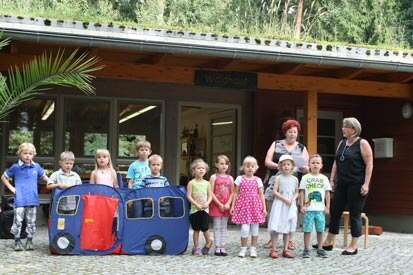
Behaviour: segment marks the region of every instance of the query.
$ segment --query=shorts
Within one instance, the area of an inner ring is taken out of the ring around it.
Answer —
[[[308,233],[313,231],[313,227],[315,223],[315,226],[316,232],[321,233],[325,231],[325,216],[323,211],[306,211],[304,215],[303,224],[302,228],[303,232]]]
[[[200,231],[205,232],[209,230],[209,214],[205,211],[198,211],[189,215],[190,222],[193,230],[196,231]]]

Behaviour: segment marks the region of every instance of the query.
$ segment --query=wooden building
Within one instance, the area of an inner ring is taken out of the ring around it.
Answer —
[[[268,148],[273,140],[280,136],[281,121],[287,117],[297,118],[303,125],[302,138],[310,153],[320,152],[325,161],[325,173],[329,173],[335,149],[341,137],[342,117],[356,116],[363,125],[362,134],[378,152],[375,159],[371,190],[365,210],[373,224],[383,225],[385,230],[413,232],[413,189],[412,185],[413,168],[409,163],[413,145],[409,138],[413,131],[413,122],[410,116],[402,117],[401,109],[407,116],[411,109],[413,74],[413,54],[385,50],[245,37],[232,37],[203,33],[138,28],[81,22],[0,15],[0,30],[11,39],[11,44],[0,51],[0,71],[4,73],[12,66],[21,64],[44,52],[65,48],[67,53],[76,48],[100,58],[105,68],[95,74],[96,96],[85,96],[73,89],[56,87],[42,96],[23,104],[10,117],[9,122],[1,124],[0,163],[2,171],[16,160],[16,147],[23,138],[33,141],[38,150],[37,161],[50,171],[56,169],[58,156],[63,150],[72,150],[77,157],[76,162],[86,177],[94,165],[93,155],[95,150],[102,147],[109,149],[116,166],[123,174],[134,159],[134,142],[143,138],[151,141],[153,151],[164,156],[164,173],[172,182],[185,184],[190,177],[189,164],[195,157],[203,157],[212,165],[216,155],[222,153],[231,157],[234,176],[244,156],[251,154],[257,158],[260,166],[259,175],[265,176],[264,159]]]

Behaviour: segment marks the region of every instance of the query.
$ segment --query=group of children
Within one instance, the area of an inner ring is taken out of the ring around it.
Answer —
[[[216,171],[207,182],[204,178],[209,170],[208,164],[202,159],[195,159],[191,165],[192,179],[187,186],[187,197],[190,204],[190,223],[193,230],[193,244],[192,255],[207,255],[214,243],[216,256],[226,256],[227,227],[230,216],[233,223],[241,225],[241,247],[238,257],[257,257],[257,244],[260,224],[264,223],[267,213],[264,195],[264,185],[261,179],[254,175],[258,169],[257,160],[251,156],[244,158],[240,171],[243,173],[234,180],[230,174],[231,168],[229,157],[220,154],[214,163]],[[282,257],[295,258],[288,248],[289,235],[296,230],[297,222],[297,198],[299,198],[300,212],[304,214],[303,226],[304,238],[303,257],[308,258],[310,254],[309,245],[311,233],[315,223],[317,235],[317,256],[326,257],[326,253],[322,248],[322,237],[325,227],[325,214],[329,214],[329,192],[331,188],[327,177],[321,174],[322,162],[321,156],[317,155],[310,156],[309,163],[310,173],[304,175],[300,183],[296,177],[292,175],[295,163],[291,155],[282,155],[279,164],[281,174],[276,176],[273,191],[275,199],[271,209],[268,224],[268,230],[271,235],[273,246],[269,254],[270,258],[278,258],[276,246],[279,234],[283,235],[283,245]],[[27,239],[25,249],[33,250],[33,235],[36,230],[36,209],[39,204],[37,186],[38,179],[47,182],[47,189],[59,188],[63,189],[82,183],[78,174],[72,171],[75,159],[73,152],[66,151],[61,154],[59,162],[61,168],[48,178],[39,164],[32,161],[37,151],[32,143],[24,143],[20,145],[17,153],[19,160],[4,172],[1,178],[6,187],[15,195],[15,214],[11,232],[15,237],[15,251],[23,251],[23,246],[20,239],[23,220],[26,220]],[[127,174],[128,188],[137,189],[148,187],[161,187],[170,185],[168,180],[161,175],[162,159],[158,154],[151,155],[151,144],[147,141],[139,141],[136,146],[137,160],[130,165]],[[109,151],[105,149],[98,149],[95,158],[95,167],[90,176],[90,183],[107,185],[115,188],[119,187],[116,172],[113,168]],[[209,217],[213,220],[214,242],[209,232]],[[201,231],[205,239],[205,244],[201,249],[199,241]],[[73,209],[72,202],[66,201],[66,208],[61,211]],[[248,248],[248,237],[251,236],[251,242]],[[9,182],[13,178],[14,186]]]

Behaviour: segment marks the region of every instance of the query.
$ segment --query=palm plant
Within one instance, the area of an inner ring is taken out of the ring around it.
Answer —
[[[94,95],[94,88],[91,84],[93,77],[90,73],[101,69],[105,66],[97,66],[99,59],[95,57],[87,58],[87,54],[84,53],[77,57],[77,50],[74,51],[64,60],[64,50],[59,50],[56,55],[45,53],[26,64],[20,69],[16,66],[8,70],[8,79],[0,73],[0,121],[4,120],[11,111],[20,104],[37,96],[47,89],[50,89],[50,85],[70,86],[77,88],[85,94],[90,95]],[[10,39],[0,40],[0,49],[8,44]]]

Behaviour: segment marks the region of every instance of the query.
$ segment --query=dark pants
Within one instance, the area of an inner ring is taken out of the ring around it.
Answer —
[[[362,227],[361,214],[364,208],[367,196],[361,196],[360,192],[362,184],[352,184],[342,185],[338,184],[335,191],[332,202],[331,209],[330,214],[331,212],[329,227],[329,232],[333,234],[338,234],[339,230],[340,222],[343,211],[348,210],[350,215],[351,233],[352,237],[360,237],[362,234]]]

